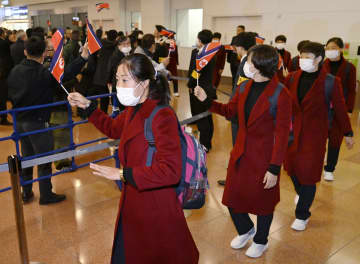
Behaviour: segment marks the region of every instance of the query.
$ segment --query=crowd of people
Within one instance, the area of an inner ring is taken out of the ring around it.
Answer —
[[[268,237],[276,206],[280,200],[279,176],[283,164],[294,185],[296,208],[291,228],[297,231],[305,231],[311,215],[310,209],[316,194],[316,185],[324,174],[324,180],[333,181],[341,145],[344,138],[348,149],[354,145],[353,132],[349,117],[353,110],[356,92],[356,67],[343,57],[344,42],[336,36],[323,44],[308,40],[301,41],[298,46],[299,54],[293,58],[286,48],[287,37],[283,35],[276,36],[274,46],[257,44],[258,33],[248,31],[241,24],[231,42],[232,49],[227,50],[222,46],[216,55],[199,73],[196,69],[196,58],[210,42],[221,42],[221,33],[204,29],[197,34],[197,43],[191,54],[187,84],[192,116],[208,111],[224,116],[231,122],[233,148],[230,156],[226,179],[218,182],[225,187],[222,201],[228,210],[238,233],[229,245],[234,249],[242,249],[253,240],[245,255],[254,258],[261,257],[268,247]],[[0,52],[1,110],[5,110],[8,99],[14,108],[45,104],[57,101],[68,100],[82,118],[87,119],[109,138],[120,139],[119,153],[122,169],[91,164],[94,174],[113,180],[120,180],[124,183],[117,222],[111,263],[198,263],[199,253],[187,225],[181,206],[178,202],[174,190],[181,177],[181,148],[176,115],[170,108],[164,108],[156,115],[152,126],[156,149],[151,166],[146,166],[148,143],[144,136],[144,123],[157,105],[169,105],[171,95],[179,96],[178,81],[170,76],[177,76],[178,50],[170,45],[176,38],[176,33],[163,35],[167,31],[162,25],[156,25],[153,34],[135,30],[129,35],[113,30],[104,32],[101,28],[95,31],[102,44],[102,49],[89,56],[85,30],[67,30],[64,51],[65,69],[63,83],[70,95],[66,95],[48,70],[54,51],[50,40],[56,29],[47,33],[41,28],[13,32],[0,28]],[[69,109],[65,105],[54,108],[23,112],[17,115],[17,131],[25,132],[67,123]],[[21,150],[24,157],[46,152],[68,146],[70,141],[69,128],[21,138]],[[217,102],[216,90],[220,83],[226,60],[230,65],[232,80],[232,95],[227,104]],[[199,142],[211,152],[214,129],[212,114],[196,121],[200,136]],[[51,178],[39,182],[41,205],[60,202],[66,199],[65,195],[52,193]],[[90,101],[87,96],[105,94],[110,92],[118,94],[111,102],[113,112],[119,112],[116,118],[109,117],[110,97],[100,98],[100,108],[96,100]],[[30,202],[34,196],[31,185],[25,185],[21,196],[24,202]],[[38,166],[38,176],[51,174],[51,163]],[[25,180],[32,180],[33,168],[26,168],[20,176]],[[55,163],[56,169],[61,170],[72,165],[68,159]],[[5,114],[1,120],[1,125],[12,125]],[[249,214],[257,215],[257,227],[250,218]],[[173,94],[169,88],[169,82],[173,82]],[[326,148],[328,157],[324,166]]]

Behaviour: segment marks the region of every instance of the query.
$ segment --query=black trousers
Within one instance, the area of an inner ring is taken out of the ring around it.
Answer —
[[[200,133],[200,143],[206,147],[209,151],[212,147],[212,143],[211,143],[214,131],[214,127],[212,115],[210,115],[206,117],[201,119],[196,122],[198,129]]]
[[[43,133],[28,136],[20,138],[22,156],[26,157],[51,151],[54,149],[54,144],[53,135],[51,131]],[[22,121],[18,120],[17,125],[17,129],[19,133],[29,132],[31,131],[43,129],[49,126],[45,121]],[[47,199],[52,193],[52,189],[51,178],[39,181],[40,198]],[[38,165],[38,177],[45,176],[52,174],[52,170],[51,163],[45,163],[47,164]],[[22,180],[27,181],[33,179],[33,167],[22,169],[21,176]],[[22,187],[25,193],[30,193],[32,190],[32,184],[29,184]]]
[[[172,80],[173,84],[173,89],[174,93],[178,93],[178,80]]]
[[[270,228],[273,218],[273,214],[269,214],[271,215],[264,215],[266,216],[258,215],[257,216],[257,228],[253,241],[258,244],[266,245],[268,241],[268,237]],[[250,231],[254,226],[254,224],[247,213],[235,213],[232,208],[228,208],[233,222],[236,228],[239,235],[243,235]]]
[[[325,171],[330,172],[334,172],[337,164],[338,162],[339,154],[340,152],[340,148],[335,148],[330,146],[328,142],[327,160],[326,166],[325,167]]]
[[[297,219],[304,220],[308,219],[311,215],[310,208],[314,200],[316,191],[316,185],[301,185],[296,177],[297,176],[291,176],[292,181],[296,192],[299,196],[299,200],[296,207],[295,214]]]
[[[121,215],[119,218],[118,226],[116,234],[114,241],[112,255],[111,264],[125,264],[125,253],[124,242],[122,226],[121,221]]]
[[[232,76],[232,87],[234,87],[235,81],[236,76],[239,65],[240,64],[236,64],[232,63],[230,64],[230,68]]]
[[[89,92],[89,95],[92,96],[104,94],[109,94],[109,90],[107,86],[96,85],[94,84]],[[100,98],[100,108],[103,112],[108,113],[108,109],[110,100],[108,96],[106,97]]]

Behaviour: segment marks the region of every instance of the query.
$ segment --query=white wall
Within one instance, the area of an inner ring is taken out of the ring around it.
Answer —
[[[266,43],[269,43],[276,35],[285,34],[288,38],[287,47],[295,56],[297,52],[296,47],[298,42],[302,40],[307,39],[324,43],[332,36],[339,36],[343,38],[345,42],[350,42],[354,52],[359,40],[360,22],[360,0],[354,0],[333,1],[325,0],[303,0],[299,1],[279,0],[223,0],[220,5],[217,0],[203,0],[204,16],[204,28],[214,28],[214,17],[262,16],[262,28],[257,30],[258,33],[266,38]],[[233,24],[233,31],[237,25]],[[246,29],[251,31],[251,27]]]

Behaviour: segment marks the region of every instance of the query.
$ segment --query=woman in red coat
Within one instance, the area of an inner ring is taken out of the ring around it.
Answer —
[[[328,116],[329,106],[326,102],[326,87],[331,88],[328,99],[332,101],[335,113],[339,118],[342,133],[347,136],[346,142],[350,148],[353,144],[351,124],[347,115],[347,111],[342,93],[341,83],[338,79],[328,73],[324,68],[320,69],[319,66],[324,58],[325,52],[323,45],[319,43],[309,42],[301,48],[300,66],[302,70],[290,73],[286,80],[285,84],[289,89],[290,93],[293,98],[293,119],[294,141],[288,150],[285,162],[285,167],[292,180],[298,196],[297,206],[295,212],[296,218],[291,227],[295,230],[300,231],[304,231],[311,215],[310,210],[311,205],[315,197],[316,189],[316,183],[320,181],[321,177],[326,147],[326,142],[328,135],[329,120]]]
[[[327,43],[325,52],[327,58],[323,65],[324,69],[341,80],[343,91],[348,113],[352,113],[356,95],[356,67],[342,56],[342,51],[344,47],[343,39],[335,37],[330,39]],[[327,155],[327,163],[325,167],[324,179],[328,181],[333,181],[334,177],[333,173],[337,164],[341,145],[343,140],[343,134],[341,128],[341,123],[335,115],[329,134],[328,148]]]
[[[123,169],[102,166],[91,164],[94,174],[113,180],[123,180],[124,186],[120,201],[111,261],[112,264],[170,264],[194,264],[198,263],[199,254],[186,222],[181,205],[177,199],[174,186],[180,181],[182,165],[181,160],[181,150],[177,119],[175,113],[169,108],[165,108],[159,111],[154,118],[152,126],[157,151],[154,155],[151,167],[146,166],[148,143],[144,136],[144,123],[158,104],[167,105],[170,99],[168,83],[164,77],[155,75],[155,70],[148,58],[141,54],[134,54],[123,59],[117,71],[117,95],[120,102],[128,107],[114,119],[96,108],[96,105],[77,93],[69,94],[69,100],[71,104],[87,109],[90,121],[101,131],[110,138],[120,139],[119,150],[119,156]]]
[[[228,167],[226,183],[222,203],[228,207],[233,221],[237,230],[238,234],[231,242],[231,247],[235,249],[243,248],[250,239],[254,237],[253,242],[246,252],[248,257],[260,257],[268,246],[268,236],[275,207],[280,200],[279,185],[280,169],[286,152],[291,121],[291,99],[286,88],[280,84],[276,75],[278,64],[278,54],[273,47],[266,45],[257,45],[249,50],[248,57],[244,70],[247,77],[252,78],[244,85],[240,85],[235,95],[227,105],[208,99],[204,90],[196,86],[195,95],[201,100],[211,104],[210,111],[224,116],[229,119],[237,115],[239,127],[235,145],[232,151]],[[249,213],[257,215],[257,230],[255,231],[254,225],[250,218]]]

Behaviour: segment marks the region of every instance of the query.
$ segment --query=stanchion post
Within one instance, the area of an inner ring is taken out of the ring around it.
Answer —
[[[21,264],[29,264],[29,259],[27,243],[25,224],[23,209],[23,205],[21,197],[20,182],[20,178],[21,164],[17,156],[9,156],[8,159],[9,172],[11,177],[11,181],[13,197],[15,213],[15,217],[17,229],[18,242],[21,262]]]

